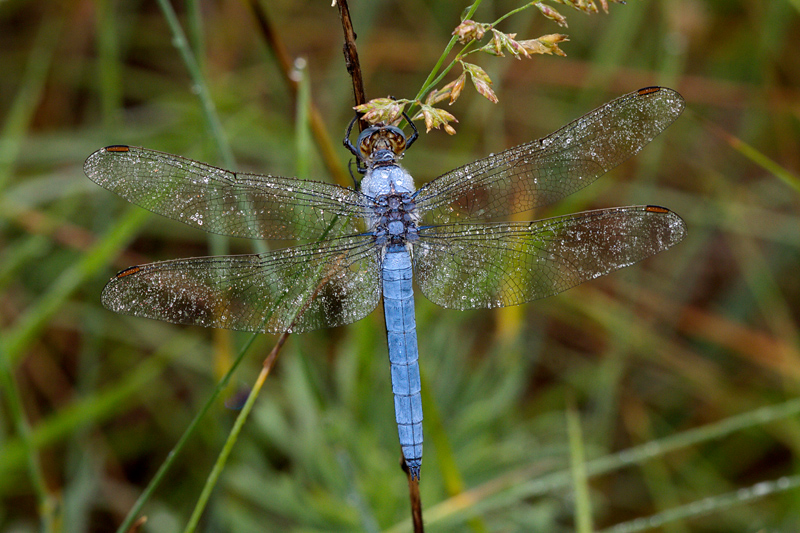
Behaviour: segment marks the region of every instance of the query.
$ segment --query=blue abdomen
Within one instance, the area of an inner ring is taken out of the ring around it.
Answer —
[[[418,480],[422,454],[422,413],[416,330],[414,311],[411,257],[404,245],[391,245],[386,248],[382,271],[384,304],[393,393],[394,393],[396,418],[401,447],[412,476]]]

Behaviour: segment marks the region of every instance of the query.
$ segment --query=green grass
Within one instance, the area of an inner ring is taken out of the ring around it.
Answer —
[[[667,206],[685,218],[690,236],[666,253],[555,297],[510,309],[457,313],[416,298],[426,417],[426,445],[420,489],[429,531],[599,531],[800,531],[798,479],[800,344],[798,138],[800,16],[796,2],[631,1],[590,17],[553,3],[571,23],[565,31],[530,10],[506,20],[500,28],[525,39],[556,32],[569,33],[565,58],[537,56],[527,60],[469,56],[490,74],[500,101],[496,106],[468,89],[449,110],[458,117],[457,134],[425,133],[403,161],[419,183],[476,158],[544,135],[617,95],[657,83],[682,92],[690,110],[636,158],[537,218],[592,208],[648,203]],[[157,3],[7,2],[0,9],[0,304],[0,531],[111,531],[120,525],[251,336],[182,327],[112,314],[98,302],[103,284],[115,271],[139,262],[209,254],[210,247],[246,254],[260,244],[237,241],[210,244],[208,236],[133,207],[84,178],[82,160],[100,146],[118,143],[141,145],[243,170],[334,180],[320,148],[309,141],[307,105],[298,106],[244,2],[216,2],[177,13],[199,68],[191,74]],[[200,521],[199,531],[409,531],[407,483],[401,473],[381,312],[376,312],[356,324],[290,337],[233,446]],[[413,98],[437,61],[465,4],[439,0],[430,2],[367,2],[351,5],[368,96]],[[341,28],[329,2],[264,3],[290,56],[308,60],[299,100],[316,105],[336,151],[340,177],[349,154],[337,145],[352,114],[352,94],[341,56]],[[216,399],[143,507],[147,532],[184,529],[238,415]],[[256,336],[223,397],[253,384],[276,336]],[[493,21],[521,3],[484,1],[475,18]]]

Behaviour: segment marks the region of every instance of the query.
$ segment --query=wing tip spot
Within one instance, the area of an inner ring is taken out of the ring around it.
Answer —
[[[652,205],[648,205],[645,207],[645,211],[647,212],[663,214],[667,214],[671,212],[669,209],[660,206]]]
[[[105,152],[119,152],[123,153],[128,152],[130,151],[130,147],[126,145],[111,145],[104,148]]]
[[[643,96],[651,94],[658,92],[662,90],[662,87],[656,86],[649,86],[651,87],[646,87],[638,90],[637,93],[639,96]]]
[[[119,279],[124,277],[138,273],[141,269],[141,267],[139,266],[133,266],[128,268],[127,268],[118,273],[115,277],[115,279]]]

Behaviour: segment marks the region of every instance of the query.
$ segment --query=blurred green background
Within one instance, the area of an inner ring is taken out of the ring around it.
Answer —
[[[687,112],[642,153],[587,189],[536,215],[543,217],[594,208],[649,203],[667,206],[684,217],[690,233],[681,245],[635,266],[547,299],[511,309],[463,312],[441,309],[418,295],[416,303],[426,414],[421,494],[429,531],[587,531],[588,515],[595,530],[680,532],[800,531],[800,398],[798,178],[800,166],[800,1],[634,0],[592,17],[553,3],[569,20],[565,31],[530,8],[499,27],[524,39],[561,31],[571,37],[562,47],[569,57],[470,57],[490,74],[501,102],[493,105],[469,88],[453,107],[458,134],[424,133],[403,162],[419,183],[482,156],[544,135],[612,98],[647,85],[673,86],[687,99]],[[81,164],[92,151],[109,144],[141,145],[220,165],[227,164],[219,140],[227,140],[237,169],[333,181],[305,122],[308,101],[317,106],[343,172],[350,155],[338,145],[352,113],[352,91],[341,53],[342,33],[336,9],[324,0],[262,2],[290,59],[305,57],[305,97],[294,98],[247,2],[175,3],[219,117],[220,129],[214,132],[161,9],[156,2],[89,1],[17,2],[0,3],[0,358],[0,531],[37,531],[44,516],[54,517],[54,531],[109,531],[118,526],[249,337],[114,315],[100,306],[99,291],[116,270],[147,261],[204,255],[221,246],[207,235],[132,206],[86,179]],[[290,337],[231,455],[200,526],[202,531],[409,531],[408,488],[399,467],[382,312],[352,325]],[[467,4],[450,0],[372,1],[351,4],[368,97],[413,97],[436,61]],[[141,512],[149,517],[144,532],[182,529],[236,416],[220,399]],[[234,376],[234,388],[251,386],[276,337],[259,335]],[[488,23],[524,2],[486,0],[474,18]],[[232,252],[252,252],[252,242],[230,242]]]

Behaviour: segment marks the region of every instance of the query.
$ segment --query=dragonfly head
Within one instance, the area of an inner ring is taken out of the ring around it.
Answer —
[[[395,126],[378,124],[365,129],[358,137],[357,144],[361,157],[365,161],[370,161],[374,163],[385,163],[394,162],[396,158],[402,155],[406,147],[406,139],[405,135],[401,129]]]

